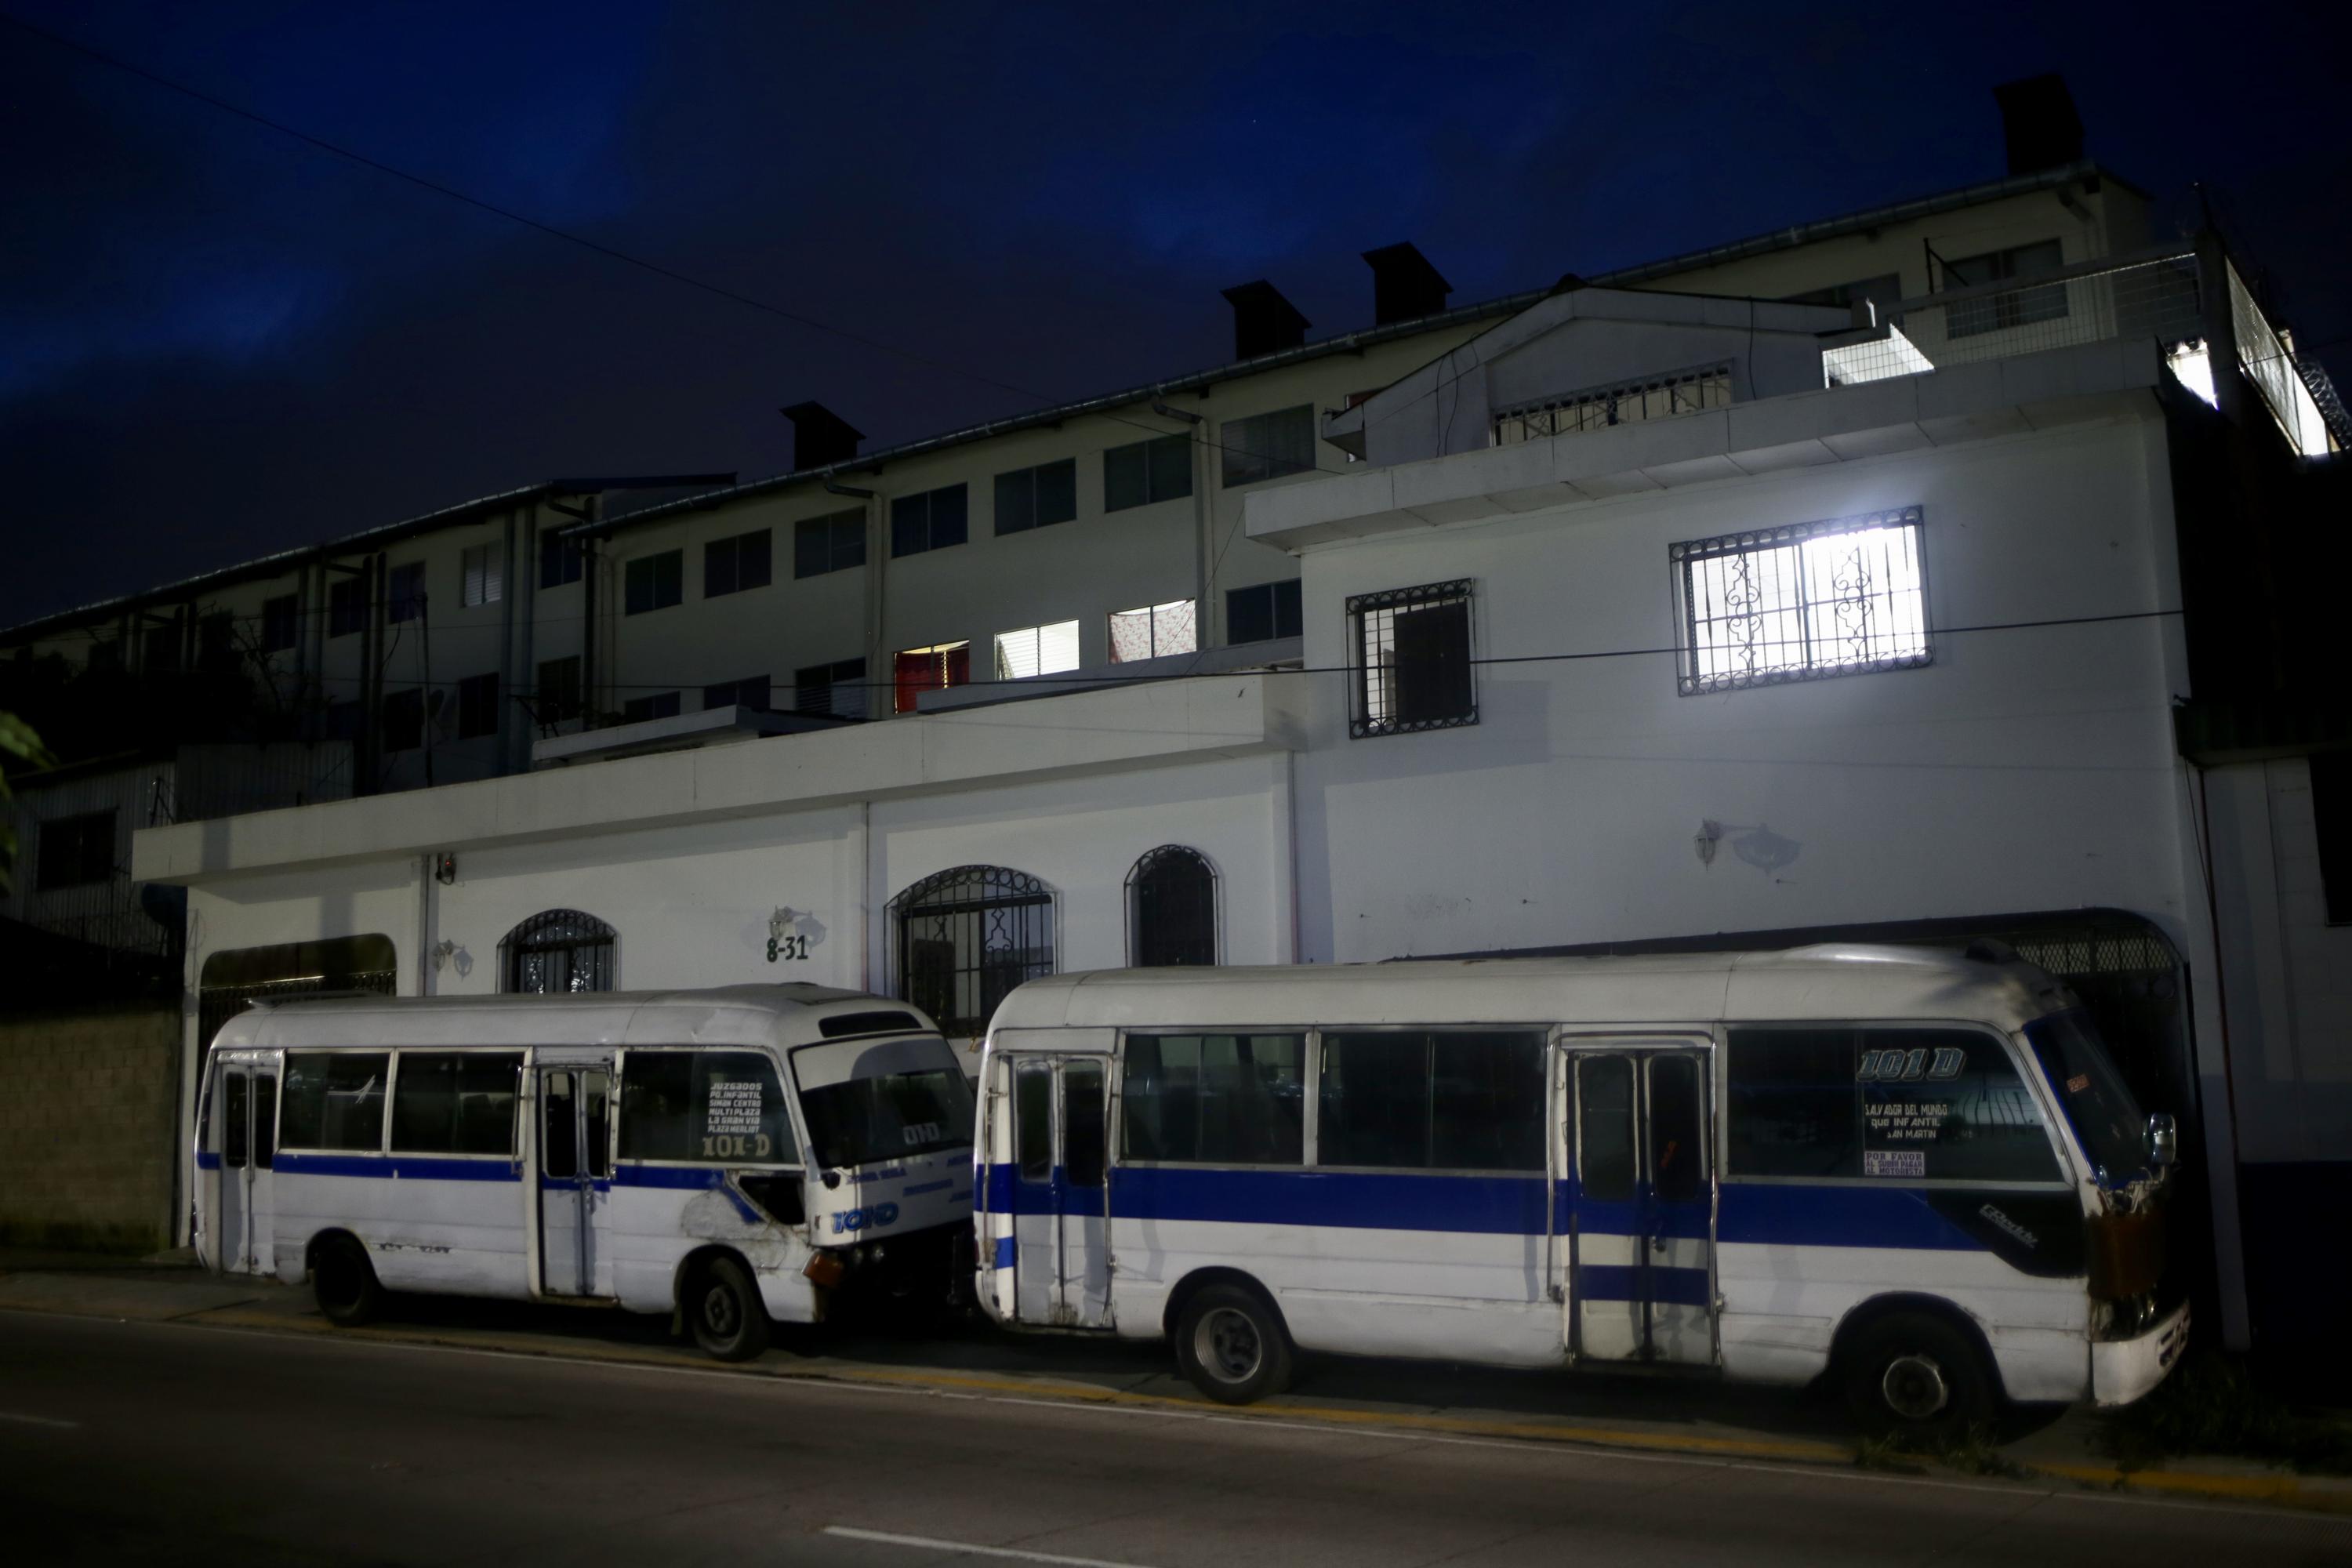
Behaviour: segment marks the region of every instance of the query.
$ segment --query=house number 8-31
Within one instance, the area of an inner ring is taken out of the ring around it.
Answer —
[[[766,947],[767,960],[772,963],[780,960],[805,960],[809,958],[809,938],[805,935],[794,934],[770,938]]]

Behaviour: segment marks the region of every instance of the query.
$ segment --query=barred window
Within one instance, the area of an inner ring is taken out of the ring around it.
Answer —
[[[1683,695],[1927,664],[1932,657],[1927,617],[1922,511],[1916,507],[1848,519],[1767,529],[1671,545],[1669,554],[1681,572],[1686,653],[1679,683]]]
[[[1732,400],[1728,363],[1678,372],[1631,384],[1586,391],[1505,410],[1494,417],[1493,444],[1499,446],[1729,406]]]
[[[1472,664],[1470,581],[1457,581],[1350,597],[1347,605],[1359,654],[1351,736],[1358,738],[1476,723],[1478,716]]]
[[[499,942],[505,992],[527,994],[561,994],[609,991],[614,987],[615,929],[593,916],[576,910],[558,909],[541,912],[518,924]]]

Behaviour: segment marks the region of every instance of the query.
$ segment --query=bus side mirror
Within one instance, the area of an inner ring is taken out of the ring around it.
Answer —
[[[829,1189],[837,1189],[841,1183],[841,1175],[839,1171],[835,1169],[827,1169],[823,1172],[821,1179],[824,1186]]]
[[[2151,1168],[2159,1171],[2172,1166],[2178,1160],[2178,1135],[2176,1120],[2170,1114],[2154,1113],[2148,1117],[2147,1131],[2147,1153]]]

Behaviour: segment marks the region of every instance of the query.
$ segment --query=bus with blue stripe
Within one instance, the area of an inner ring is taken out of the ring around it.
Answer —
[[[2160,1382],[2187,1342],[2188,1309],[2161,1268],[2174,1137],[2169,1117],[2143,1117],[2074,996],[1993,943],[1964,951],[1825,945],[1779,952],[1118,971],[1044,977],[1018,987],[994,1015],[982,1057],[974,1204],[977,1296],[990,1317],[1013,1329],[1172,1340],[1181,1370],[1210,1397],[1241,1404],[1279,1390],[1298,1351],[1522,1366],[1679,1370],[1751,1383],[1799,1384],[1834,1376],[1868,1426],[1925,1436],[1957,1432],[1992,1415],[2000,1401],[2129,1403]]]
[[[812,1322],[886,1300],[960,1299],[969,1277],[971,1098],[960,1060],[929,1020],[903,1004],[809,984],[670,992],[259,1003],[225,1024],[206,1054],[191,1171],[195,1249],[208,1269],[313,1284],[323,1313],[339,1324],[367,1321],[387,1290],[544,1300],[678,1315],[704,1350],[725,1360],[759,1354],[772,1321]]]

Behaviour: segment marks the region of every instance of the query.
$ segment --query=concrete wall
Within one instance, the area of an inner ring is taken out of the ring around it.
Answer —
[[[166,1005],[0,1016],[0,1244],[79,1249],[151,1251],[171,1246],[175,1221],[182,1020],[178,1007]]]

